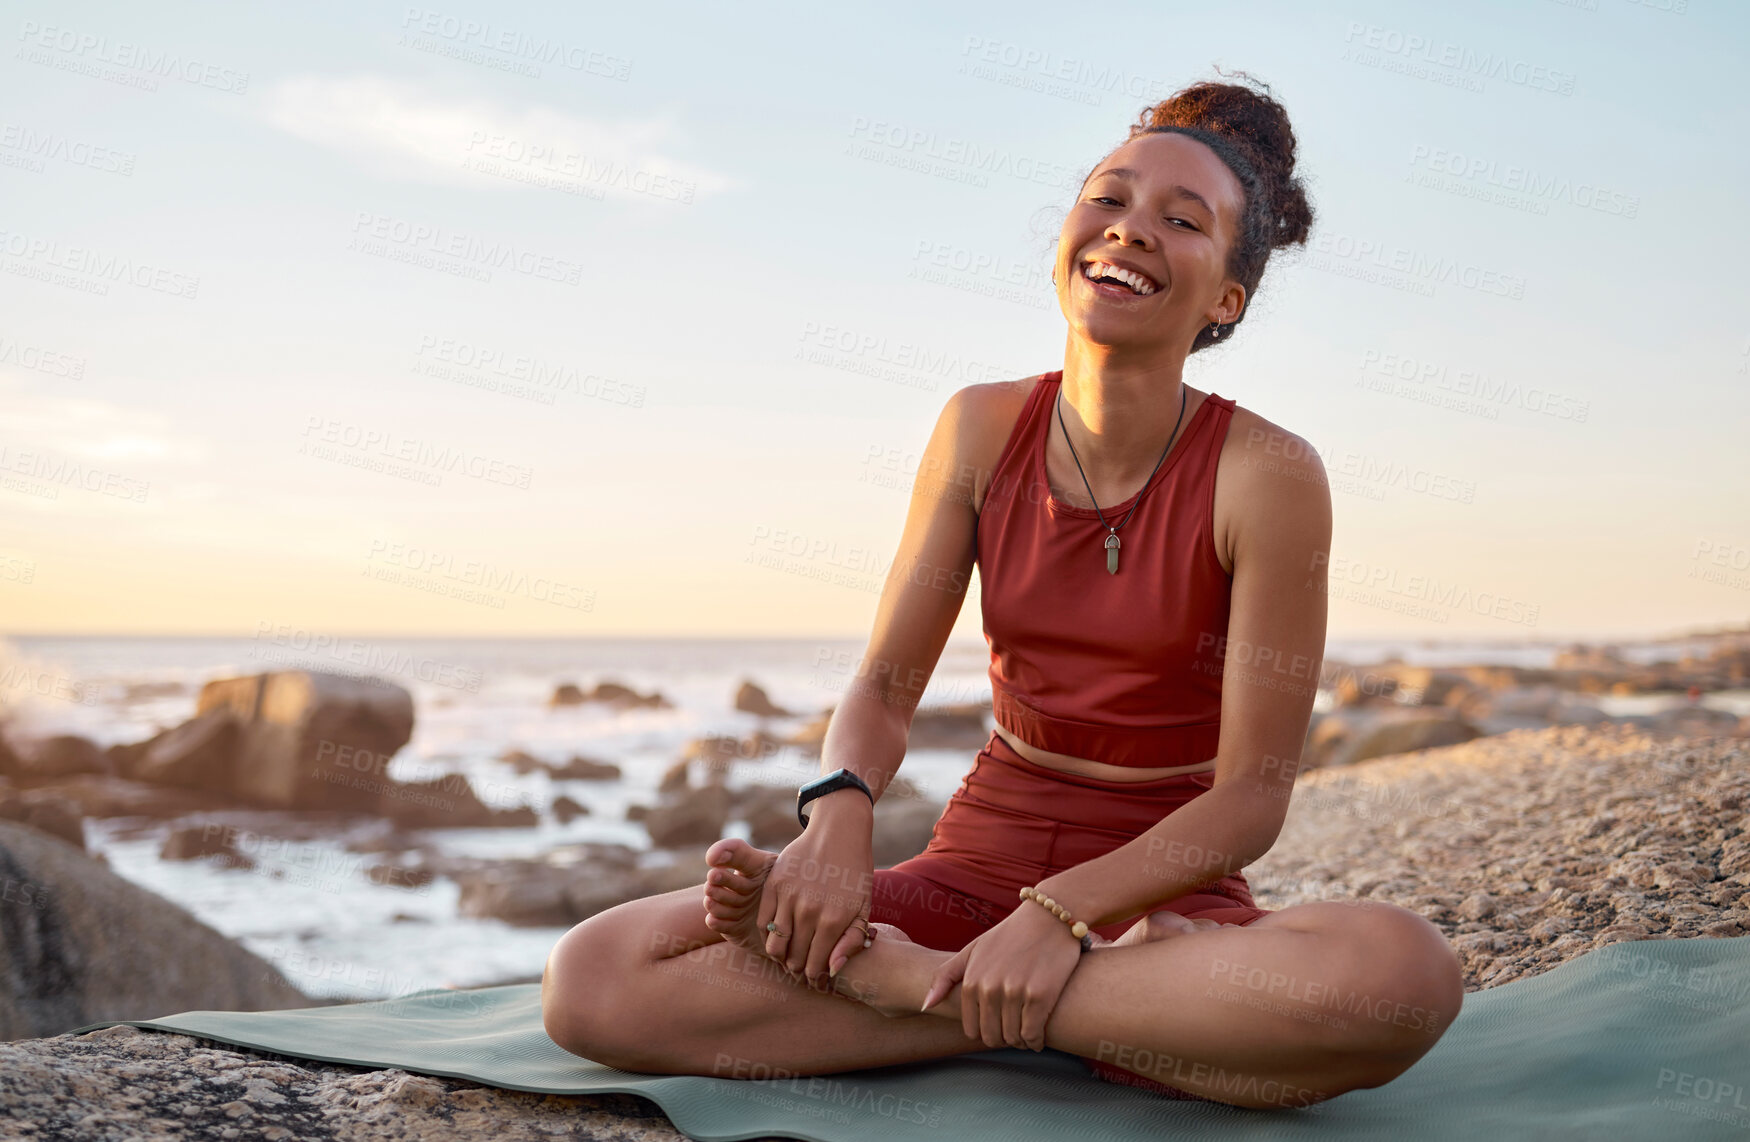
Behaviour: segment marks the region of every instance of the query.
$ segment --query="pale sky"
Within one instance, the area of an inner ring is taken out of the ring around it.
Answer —
[[[1056,3],[843,5],[6,3],[0,20],[0,633],[254,633],[265,624],[384,634],[866,636],[905,515],[910,477],[944,400],[959,386],[1061,368],[1064,325],[1049,284],[1053,238],[1082,177],[1148,105],[1224,66],[1267,80],[1292,116],[1317,217],[1309,249],[1274,261],[1231,345],[1192,357],[1186,377],[1309,439],[1334,477],[1332,637],[1605,638],[1743,621],[1750,610],[1750,289],[1744,282],[1747,9],[1713,0],[1321,5],[1116,3],[1085,14]],[[974,589],[954,637],[981,637]]]

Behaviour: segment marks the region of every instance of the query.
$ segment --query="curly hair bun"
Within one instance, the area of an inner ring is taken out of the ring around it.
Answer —
[[[1246,83],[1199,82],[1186,87],[1161,102],[1144,110],[1131,130],[1131,139],[1156,127],[1181,127],[1210,132],[1234,144],[1250,163],[1260,180],[1263,202],[1248,205],[1263,210],[1268,220],[1266,228],[1270,248],[1306,243],[1314,215],[1302,182],[1294,175],[1297,141],[1284,107],[1268,94],[1269,86],[1241,71],[1232,73]]]

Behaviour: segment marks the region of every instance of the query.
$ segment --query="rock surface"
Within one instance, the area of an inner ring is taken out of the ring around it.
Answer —
[[[1400,904],[1428,917],[1455,941],[1470,992],[1542,972],[1604,944],[1621,940],[1750,934],[1750,833],[1750,743],[1736,739],[1657,739],[1629,726],[1566,726],[1485,738],[1428,752],[1301,774],[1277,846],[1245,871],[1261,906],[1278,909],[1313,900],[1358,896]],[[566,1137],[681,1140],[652,1103],[628,1096],[539,1096],[387,1070],[317,1064],[166,1033],[113,1028],[89,1034],[0,1044],[0,1132],[32,1123],[37,1137],[439,1139]]]
[[[114,1026],[84,1035],[0,1044],[0,1136],[14,1138],[173,1142],[333,1140],[337,1142],[500,1142],[553,1138],[598,1139],[619,1142],[688,1142],[653,1102],[629,1095],[549,1096],[481,1086],[470,1081],[429,1077],[396,1069],[372,1070],[314,1062],[234,1047],[190,1036]]]
[[[196,1009],[262,1010],[310,1006],[314,1004],[267,963],[174,904],[132,884],[61,839],[15,823],[0,821],[0,1040],[53,1035],[103,1019],[144,1018]]]
[[[1357,896],[1388,901],[1426,916],[1448,935],[1461,957],[1468,991],[1537,974],[1595,948],[1622,940],[1750,935],[1750,743],[1740,739],[1659,739],[1631,726],[1573,726],[1514,732],[1414,755],[1301,774],[1281,833],[1271,851],[1244,871],[1260,907],[1277,909],[1312,900]]]

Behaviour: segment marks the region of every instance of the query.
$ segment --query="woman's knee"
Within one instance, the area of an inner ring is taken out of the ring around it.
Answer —
[[[1376,1052],[1393,1078],[1427,1052],[1455,1020],[1462,1005],[1464,990],[1461,964],[1451,944],[1434,924],[1411,910],[1385,902],[1357,900],[1351,935],[1374,969],[1363,977],[1363,994],[1353,1003],[1359,1022],[1368,1025]]]
[[[638,924],[611,921],[606,912],[575,925],[559,939],[550,953],[543,972],[541,996],[543,1027],[552,1040],[568,1052],[610,1065],[623,1044],[629,1011],[636,1005],[638,976],[632,942],[638,939]]]

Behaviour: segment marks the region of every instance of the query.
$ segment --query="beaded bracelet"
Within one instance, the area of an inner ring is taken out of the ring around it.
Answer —
[[[1070,927],[1072,933],[1079,942],[1084,952],[1092,948],[1092,936],[1085,922],[1073,920],[1069,911],[1034,887],[1028,886],[1020,889],[1020,899],[1034,901],[1045,907]]]

